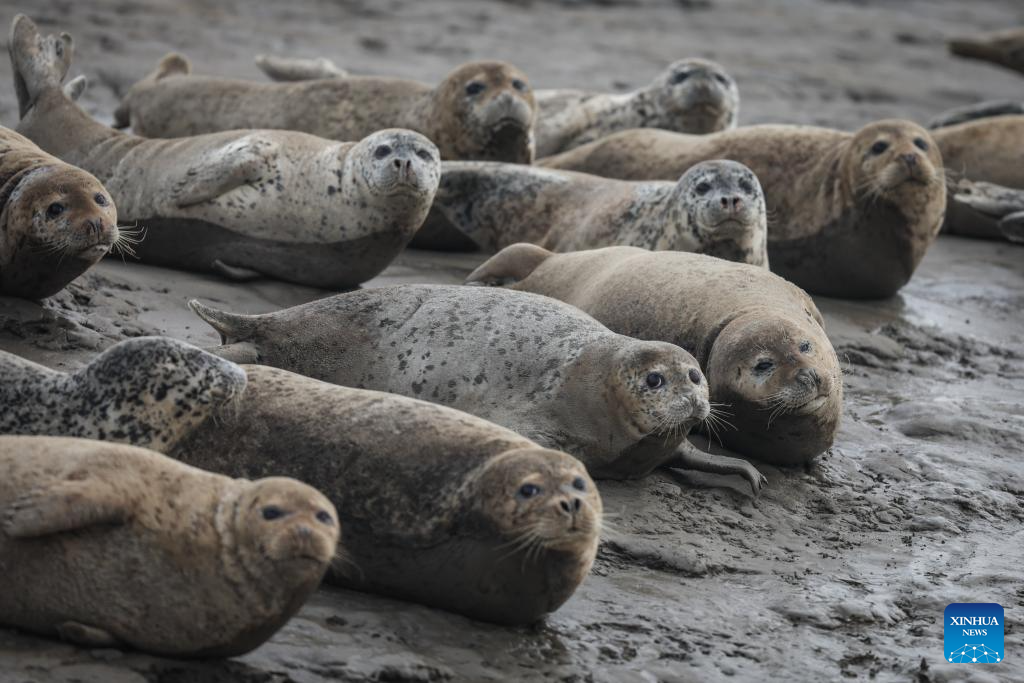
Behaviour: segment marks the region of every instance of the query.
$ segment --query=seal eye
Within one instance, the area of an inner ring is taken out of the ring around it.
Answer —
[[[284,517],[284,512],[279,507],[271,505],[263,508],[261,512],[264,520],[270,521]]]
[[[65,206],[60,203],[56,202],[49,205],[47,209],[46,213],[49,218],[55,218],[61,215],[65,210]]]
[[[419,149],[416,153],[418,157],[426,161],[432,161],[433,157],[430,152],[424,149]]]
[[[740,180],[739,185],[740,189],[747,194],[753,194],[754,190],[753,185],[749,181],[745,180]]]
[[[572,483],[573,488],[579,491],[585,491],[587,487],[585,480],[581,477],[575,477]]]
[[[519,91],[525,91],[527,88],[526,84],[523,80],[519,79],[513,79],[511,82],[513,88]]]
[[[811,345],[808,341],[803,341],[799,346],[799,350],[803,353],[807,353],[811,350]]]
[[[466,85],[465,91],[467,95],[474,96],[484,91],[486,86],[482,83],[475,81],[473,81]]]
[[[331,515],[325,510],[322,510],[316,513],[316,519],[320,522],[326,525],[333,525],[334,521]]]
[[[913,142],[916,147],[923,151],[927,151],[929,147],[926,141],[922,138],[918,137],[919,138],[915,138]]]
[[[711,185],[705,181],[701,181],[696,187],[696,192],[700,195],[706,195],[711,189]]]
[[[374,153],[375,158],[382,159],[386,157],[391,154],[392,150],[390,146],[386,145],[382,145],[377,147]]]
[[[518,491],[519,498],[528,499],[533,497],[540,493],[541,490],[539,486],[531,483],[526,483],[521,486]]]
[[[647,375],[645,380],[648,387],[652,389],[657,389],[664,385],[665,379],[663,375],[659,373],[653,372]]]
[[[671,80],[671,84],[679,84],[685,81],[689,76],[689,72],[678,72],[673,75]]]
[[[879,155],[886,151],[889,147],[889,143],[884,141],[877,141],[870,147],[870,152],[875,155]]]
[[[715,80],[724,85],[728,84],[728,80],[727,79],[724,75],[720,74],[715,74]]]
[[[94,199],[95,203],[100,206],[103,207],[107,206],[108,201],[104,195],[100,194],[95,194]]]
[[[770,360],[762,360],[757,363],[754,368],[754,372],[761,374],[766,373],[774,367],[774,363]]]

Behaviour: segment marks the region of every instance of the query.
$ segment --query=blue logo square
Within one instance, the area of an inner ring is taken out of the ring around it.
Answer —
[[[947,662],[956,663],[999,663],[1005,658],[1004,645],[1004,608],[997,603],[952,603],[947,606],[944,613],[944,657]]]

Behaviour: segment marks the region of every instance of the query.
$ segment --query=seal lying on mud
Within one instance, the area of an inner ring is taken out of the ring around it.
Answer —
[[[248,652],[270,638],[300,607],[317,586],[335,554],[339,530],[333,505],[313,488],[290,479],[276,478],[252,482],[203,472],[142,448],[82,439],[0,436],[0,569],[5,587],[0,593],[0,623],[41,634],[54,635],[88,647],[129,646],[160,655],[185,657],[234,656]]]
[[[250,382],[238,402],[188,436],[172,454],[193,465],[230,475],[253,478],[275,473],[305,481],[323,490],[337,507],[345,538],[345,557],[335,562],[327,580],[352,588],[413,600],[487,621],[512,624],[532,623],[565,603],[586,576],[597,552],[602,512],[600,494],[580,462],[566,454],[542,448],[507,429],[456,410],[400,396],[333,385],[274,368],[254,365],[244,366]]]
[[[694,354],[707,373],[711,401],[727,406],[723,412],[730,429],[719,434],[724,446],[774,464],[793,465],[804,463],[832,445],[840,421],[843,393],[841,372],[836,354],[824,331],[822,318],[809,295],[767,270],[698,255],[675,252],[651,252],[625,246],[557,255],[533,245],[519,244],[501,251],[469,276],[467,283],[499,284],[560,299],[587,312],[614,331],[637,338],[673,342]]]
[[[4,408],[0,415],[0,434],[67,436],[120,442],[166,452],[186,434],[240,394],[246,383],[245,373],[235,364],[183,342],[162,337],[143,337],[124,341],[108,349],[79,371],[72,373],[55,371],[0,350],[0,403]]]
[[[518,242],[531,242],[557,252],[618,245],[702,253],[767,267],[767,222],[764,198],[758,181],[750,169],[731,161],[708,161],[693,166],[676,182],[629,182],[578,173],[507,164],[480,162],[443,162],[441,181],[431,216],[439,214],[483,249],[492,252]]]
[[[952,190],[945,228],[950,232],[966,236],[994,239],[1005,239],[1018,243],[1024,243],[1024,190],[1004,187],[990,183],[961,180]]]
[[[12,23],[10,47],[22,119],[17,129],[45,150],[102,178],[118,206],[123,220],[136,221],[146,229],[146,237],[134,250],[146,262],[243,278],[262,275],[322,288],[350,288],[376,275],[403,249],[427,215],[440,175],[437,149],[417,132],[382,130],[357,143],[339,143],[289,131],[239,131],[174,140],[149,140],[119,133],[93,120],[62,91],[61,84],[72,60],[72,39],[67,35],[42,37],[30,19],[19,15]]]
[[[342,294],[269,314],[250,316],[231,314],[190,302],[192,309],[219,332],[225,345],[217,351],[235,362],[261,363],[345,386],[386,391],[450,406],[510,428],[541,445],[578,456],[594,478],[637,478],[664,464],[745,475],[757,491],[764,480],[748,463],[726,459],[712,463],[684,440],[690,429],[708,416],[707,385],[694,357],[671,343],[639,341],[614,333],[577,309],[549,298],[518,292],[457,286],[400,286]]]
[[[244,128],[272,128],[306,132],[333,140],[355,140],[384,128],[406,128],[424,134],[437,145],[443,159],[471,159],[531,163],[534,157],[533,127],[537,109],[526,76],[507,62],[470,62],[455,69],[436,87],[409,80],[375,77],[335,78],[286,83],[266,83],[191,75],[191,67],[184,57],[173,54],[166,56],[155,72],[130,88],[114,118],[119,127],[131,125],[135,133],[149,137],[178,137]]]
[[[11,130],[0,127],[0,293],[34,299],[52,296],[100,260],[118,241],[117,212],[109,193],[93,175],[47,154],[29,140]]]
[[[536,154],[540,157],[556,154],[619,131],[635,128],[656,128],[694,134],[704,134],[736,127],[739,107],[739,94],[734,80],[719,64],[695,58],[675,61],[645,87],[626,94],[612,94],[563,89],[545,89],[535,91],[538,113],[536,125]],[[347,77],[347,73],[327,58],[299,59],[258,55],[255,63],[273,81],[291,81]]]
[[[970,37],[960,37],[949,40],[948,45],[951,53],[958,56],[990,62],[1019,72],[1024,74],[1024,28],[1014,28]]]
[[[942,159],[934,141],[924,129],[910,121],[886,120],[870,124],[853,133],[806,126],[758,125],[702,136],[641,129],[622,132],[539,162],[542,166],[581,171],[627,180],[674,179],[698,162],[718,158],[731,159],[750,167],[761,182],[771,219],[768,235],[768,252],[772,270],[815,294],[855,298],[891,296],[908,281],[941,228],[946,202]]]

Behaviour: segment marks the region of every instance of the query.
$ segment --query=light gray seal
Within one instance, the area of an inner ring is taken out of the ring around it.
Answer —
[[[121,220],[137,222],[147,232],[133,250],[145,263],[217,273],[240,280],[261,275],[322,288],[349,289],[381,272],[408,243],[427,215],[440,174],[439,152],[429,140],[410,130],[382,130],[356,142],[340,143],[297,132],[244,130],[172,140],[149,140],[119,133],[93,120],[60,87],[72,60],[72,40],[68,34],[42,37],[30,19],[20,15],[13,20],[9,44],[22,117],[17,130],[52,155],[91,172],[104,183],[118,206]]]
[[[708,417],[707,384],[693,356],[669,343],[640,341],[614,333],[574,307],[546,297],[494,289],[454,286],[397,286],[334,296],[269,314],[249,316],[221,312],[192,301],[190,307],[219,332],[225,345],[217,352],[234,361],[269,365],[345,386],[391,392],[450,406],[505,426],[546,447],[563,451],[580,458],[594,478],[640,478],[661,465],[691,466],[746,475],[756,490],[761,484],[760,474],[744,462],[711,463],[684,440],[691,428]]]

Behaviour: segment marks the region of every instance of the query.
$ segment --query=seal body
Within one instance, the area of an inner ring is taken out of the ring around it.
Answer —
[[[143,337],[124,341],[108,349],[79,371],[72,373],[54,371],[0,350],[0,405],[5,406],[0,416],[0,434],[67,436],[120,442],[164,452],[171,448],[186,434],[241,394],[246,382],[245,373],[235,364],[180,341],[157,337]]]
[[[542,448],[511,431],[456,410],[400,396],[333,385],[267,366],[244,366],[250,381],[238,405],[196,430],[174,451],[174,455],[196,466],[234,476],[258,478],[275,472],[304,481],[323,490],[337,507],[345,538],[345,555],[334,563],[328,579],[344,586],[420,602],[491,622],[525,625],[558,608],[572,594],[588,572],[596,554],[601,518],[601,499],[583,464],[566,454]]]
[[[1024,74],[1024,28],[1019,27],[970,37],[959,37],[951,39],[948,43],[949,50],[952,54],[968,58],[986,61],[1017,71]]]
[[[536,94],[539,111],[537,125],[537,156],[543,157],[569,150],[619,131],[637,128],[655,128],[693,134],[706,134],[736,127],[739,107],[739,93],[734,79],[717,63],[701,59],[685,59],[674,62],[645,87],[626,94],[593,93],[575,90],[538,90]]]
[[[935,142],[923,128],[905,120],[883,120],[851,133],[806,126],[758,125],[698,137],[656,130],[629,130],[539,162],[544,166],[581,171],[625,179],[673,179],[698,162],[718,158],[731,159],[750,167],[761,182],[771,219],[768,234],[768,253],[772,270],[811,292],[829,296],[872,298],[891,296],[908,281],[942,226],[946,200],[942,160]]]
[[[931,133],[941,151],[945,167],[954,177],[990,183],[1016,189],[1024,189],[1024,174],[1017,151],[1024,142],[1024,114],[997,116],[966,122],[933,130]]]
[[[511,429],[544,446],[580,457],[593,477],[637,478],[670,461],[689,429],[708,415],[707,387],[696,360],[688,353],[668,343],[639,341],[616,334],[577,309],[545,297],[493,289],[452,286],[401,286],[371,289],[335,296],[265,315],[243,316],[225,313],[191,302],[191,307],[220,333],[226,345],[217,352],[233,361],[261,363],[341,385],[400,394],[463,410]]]
[[[485,162],[445,162],[442,166],[442,178],[432,214],[449,222],[484,250],[493,252],[518,242],[531,242],[557,252],[620,245],[635,246],[655,250],[672,250],[704,253],[757,265],[767,265],[766,233],[767,225],[764,197],[754,173],[736,162],[712,161],[695,165],[676,182],[637,182],[616,180],[580,173]]]
[[[27,138],[0,126],[0,293],[36,299],[55,294],[93,265],[114,246],[118,239],[117,212],[110,194],[97,178],[44,152]]]
[[[6,586],[0,594],[0,623],[45,635],[56,635],[88,647],[129,646],[160,655],[188,657],[240,655],[258,646],[282,626],[316,588],[335,553],[339,532],[333,505],[317,491],[294,480],[278,478],[247,482],[197,470],[145,449],[82,439],[0,436],[0,566]]]
[[[558,255],[525,243],[507,248],[482,265],[468,278],[470,283],[497,284],[554,297],[582,309],[616,332],[638,338],[671,342],[691,352],[706,370],[712,403],[723,406],[724,428],[717,434],[724,445],[743,454],[779,465],[796,465],[809,460],[831,446],[840,422],[843,391],[837,356],[824,331],[822,317],[806,292],[766,270],[700,255],[675,252],[651,252],[625,246]]]
[[[22,119],[17,129],[51,154],[81,166],[103,180],[120,208],[122,219],[134,221],[146,230],[145,238],[132,249],[141,260],[159,265],[214,272],[241,279],[261,275],[324,288],[350,288],[376,275],[401,251],[424,220],[436,189],[440,171],[437,148],[417,132],[398,130],[381,130],[356,143],[338,143],[298,132],[244,130],[172,140],[149,140],[119,133],[91,119],[60,87],[71,61],[72,42],[68,35],[41,37],[30,20],[20,15],[12,24],[11,59],[18,78]]]
[[[118,123],[146,137],[180,137],[245,128],[267,128],[300,131],[335,140],[357,140],[384,128],[405,128],[419,132],[436,143],[443,159],[473,159],[531,163],[534,152],[533,127],[537,108],[525,74],[504,62],[473,62],[462,65],[435,87],[414,81],[375,77],[341,77],[284,83],[265,83],[191,75],[187,60],[178,55],[168,55],[157,72],[131,87],[119,110]]]

